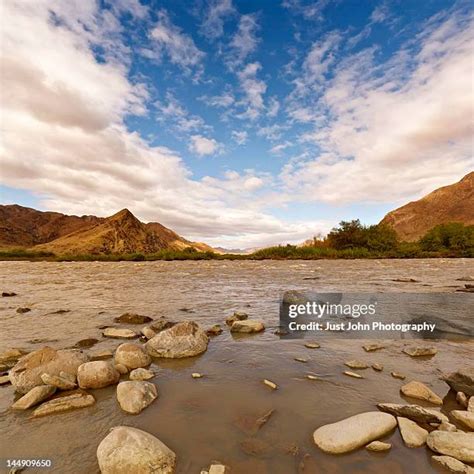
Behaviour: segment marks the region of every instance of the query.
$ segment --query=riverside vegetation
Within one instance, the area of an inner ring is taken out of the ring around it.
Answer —
[[[63,261],[137,261],[176,260],[253,260],[276,259],[300,259],[304,260],[321,259],[388,258],[418,258],[459,257],[470,258],[474,257],[474,226],[457,223],[442,224],[434,227],[416,242],[405,242],[398,239],[395,231],[386,224],[380,224],[368,226],[362,225],[358,219],[350,221],[343,221],[324,238],[314,238],[302,245],[281,245],[261,249],[249,254],[234,254],[228,253],[220,254],[210,251],[199,251],[192,247],[181,250],[165,249],[154,253],[104,254],[58,255],[52,252],[21,249],[0,250],[0,260],[40,260]]]

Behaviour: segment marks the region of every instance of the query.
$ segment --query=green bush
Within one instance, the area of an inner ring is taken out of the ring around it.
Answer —
[[[468,252],[472,252],[474,248],[474,226],[466,226],[461,223],[450,223],[439,225],[433,228],[422,237],[419,242],[422,249],[426,251],[437,251],[450,250]]]

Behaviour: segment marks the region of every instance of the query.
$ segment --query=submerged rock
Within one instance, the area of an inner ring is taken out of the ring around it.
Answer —
[[[223,331],[223,330],[219,324],[216,324],[206,330],[206,334],[209,336],[215,336],[220,335]]]
[[[91,388],[92,389],[102,388],[117,383],[120,377],[120,373],[116,369],[112,363],[108,361],[93,361],[82,364],[78,369],[77,378],[79,387],[83,389]]]
[[[462,425],[470,430],[470,431],[474,431],[474,412],[467,411],[461,410],[453,410],[450,414],[454,419]]]
[[[402,352],[412,357],[416,357],[431,356],[435,355],[437,353],[437,349],[433,347],[407,347],[403,349],[402,348]]]
[[[125,365],[128,369],[134,369],[149,366],[152,362],[151,358],[147,352],[140,346],[136,344],[132,343],[124,343],[119,346],[116,350],[114,359],[116,364],[121,364]]]
[[[385,435],[395,428],[397,424],[396,418],[387,413],[373,412],[367,412],[353,416],[332,424],[325,425],[317,429],[313,434],[313,438],[316,445],[324,452],[336,454],[349,452],[365,445]]]
[[[150,322],[154,320],[150,317],[141,315],[133,313],[125,313],[120,316],[115,318],[114,317],[114,321],[118,323],[127,324],[145,324]]]
[[[13,404],[11,408],[17,410],[25,410],[44,401],[55,393],[56,387],[49,385],[41,385],[33,388],[26,394],[20,398]]]
[[[162,317],[158,320],[153,322],[149,327],[157,333],[170,328],[177,324],[176,322],[167,320],[166,318]]]
[[[17,293],[13,292],[2,292],[2,297],[12,297],[17,296]]]
[[[120,328],[109,327],[104,330],[103,335],[104,337],[113,338],[119,338],[130,339],[137,338],[138,334],[134,331],[133,330]]]
[[[397,417],[398,424],[401,435],[404,442],[407,447],[412,448],[422,447],[425,443],[428,435],[428,431],[419,426],[413,421],[407,418],[401,417]]]
[[[44,403],[34,410],[33,417],[39,417],[71,410],[90,406],[94,404],[95,400],[93,396],[84,392],[77,392],[70,395],[58,397]]]
[[[364,362],[357,360],[351,360],[346,362],[343,364],[353,369],[364,369],[368,368],[368,364],[367,364]]]
[[[31,308],[25,307],[21,307],[17,308],[16,312],[20,314],[23,314],[31,311]]]
[[[418,405],[408,405],[389,403],[380,403],[376,406],[382,411],[397,416],[404,417],[422,423],[436,423],[449,422],[449,419],[443,414],[435,410],[422,407]]]
[[[474,367],[469,368],[464,368],[443,377],[441,378],[456,392],[463,392],[470,397],[474,396]]]
[[[109,434],[102,440],[97,449],[97,457],[101,474],[172,474],[175,472],[176,454],[157,438],[146,432],[135,428],[124,426],[118,426],[113,428]]]
[[[45,373],[40,376],[44,384],[53,386],[61,390],[71,390],[77,387],[76,383],[66,378],[60,376],[52,375]]]
[[[377,452],[383,452],[391,449],[392,445],[389,443],[382,442],[378,441],[374,441],[366,445],[366,449],[370,451]]]
[[[427,401],[436,405],[442,405],[443,403],[442,399],[437,395],[428,387],[424,384],[420,382],[416,381],[412,381],[407,384],[401,387],[400,391],[401,391],[403,395],[413,398],[422,400]]]
[[[427,438],[427,445],[431,450],[444,455],[451,456],[460,461],[471,463],[474,462],[474,433],[454,432],[445,432],[436,430],[430,433]]]
[[[173,358],[181,358],[195,356],[207,350],[209,339],[199,326],[194,322],[186,321],[177,324],[170,328],[159,333],[145,344],[147,352],[152,356],[156,357]]]
[[[243,321],[237,321],[232,324],[231,328],[231,332],[236,333],[255,333],[263,331],[265,327],[262,321],[256,320],[245,320]]]
[[[130,380],[137,381],[141,381],[148,380],[154,377],[155,375],[152,371],[142,368],[138,368],[131,371],[129,376]]]
[[[86,338],[88,339],[83,339],[77,342],[74,346],[76,348],[89,348],[99,342],[99,340],[94,338]]]
[[[9,374],[11,382],[17,391],[21,393],[26,393],[34,387],[43,384],[41,377],[42,374],[46,373],[50,375],[59,375],[61,371],[76,376],[79,366],[88,360],[87,355],[80,351],[74,350],[56,350],[49,347],[45,347],[41,349],[33,352],[21,358],[15,366],[11,370]]]
[[[232,326],[236,321],[240,321],[247,320],[248,318],[248,314],[243,312],[234,312],[234,314],[233,315],[226,318],[226,323],[228,326]]]
[[[367,352],[371,352],[383,349],[386,347],[384,344],[379,343],[375,342],[376,343],[369,343],[362,346],[365,351]]]
[[[152,383],[144,381],[125,381],[118,383],[116,395],[121,408],[125,411],[132,414],[137,414],[150,405],[158,396],[156,386]]]
[[[435,464],[452,473],[457,474],[474,474],[474,469],[451,456],[432,456],[432,460]]]

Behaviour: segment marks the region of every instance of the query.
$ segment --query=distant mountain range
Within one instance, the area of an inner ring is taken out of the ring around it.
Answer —
[[[54,212],[44,212],[16,205],[0,205],[0,248],[26,248],[37,251],[48,251],[59,255],[64,254],[76,255],[87,254],[115,254],[138,253],[151,254],[165,249],[176,250],[183,250],[189,248],[193,248],[200,251],[213,251],[208,245],[189,241],[159,223],[141,223],[127,208],[107,218],[101,218],[93,216],[72,216]]]
[[[458,222],[467,225],[474,225],[474,171],[465,176],[457,183],[439,188],[419,200],[411,202],[387,214],[380,223],[393,227],[401,241],[416,241],[437,225],[453,222]]]

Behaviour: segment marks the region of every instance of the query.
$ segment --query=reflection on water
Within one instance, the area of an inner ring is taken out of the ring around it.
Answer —
[[[98,402],[90,408],[34,420],[28,419],[30,413],[12,413],[9,408],[15,396],[11,387],[0,387],[1,432],[0,457],[34,457],[53,458],[56,473],[97,473],[95,449],[111,426],[122,424],[138,427],[157,436],[177,453],[179,473],[198,473],[214,459],[232,466],[235,473],[363,473],[390,469],[392,474],[433,472],[428,449],[405,448],[397,431],[386,437],[394,445],[389,453],[375,454],[361,450],[342,456],[325,455],[312,444],[312,432],[319,426],[364,411],[373,410],[377,402],[402,402],[399,389],[403,382],[388,375],[394,370],[427,383],[441,396],[447,395],[447,385],[438,379],[439,374],[467,364],[474,348],[471,342],[442,341],[437,343],[438,354],[430,359],[417,360],[400,353],[405,341],[394,342],[385,350],[367,354],[361,349],[362,341],[325,340],[320,349],[306,349],[301,341],[281,341],[272,333],[278,325],[279,300],[283,291],[291,289],[325,292],[452,292],[463,284],[455,279],[474,273],[472,260],[445,260],[238,262],[52,263],[0,262],[1,290],[18,292],[18,297],[0,299],[0,350],[17,346],[31,351],[46,344],[56,348],[71,347],[81,339],[96,338],[100,341],[93,349],[114,349],[121,341],[102,339],[99,326],[113,324],[113,318],[127,311],[176,320],[194,319],[205,327],[225,320],[236,309],[265,321],[268,330],[260,335],[234,338],[228,331],[212,339],[207,352],[200,357],[177,361],[155,359],[152,369],[158,373],[154,380],[160,397],[138,416],[126,415],[117,405],[114,387],[92,391]],[[385,366],[382,374],[367,368],[361,381],[343,375],[343,363],[351,357]],[[268,422],[255,434],[243,431],[238,419],[262,416],[271,409],[275,410]],[[264,378],[274,381],[280,388],[273,392],[260,382]],[[392,282],[395,278],[415,278],[419,283]],[[303,377],[308,373],[320,374],[321,380],[311,381]],[[206,374],[202,379],[191,379],[192,371]],[[32,308],[29,313],[17,314],[16,307]],[[310,358],[306,364],[295,361],[295,357]],[[256,445],[255,454],[247,454]],[[450,393],[447,402],[453,404]]]

